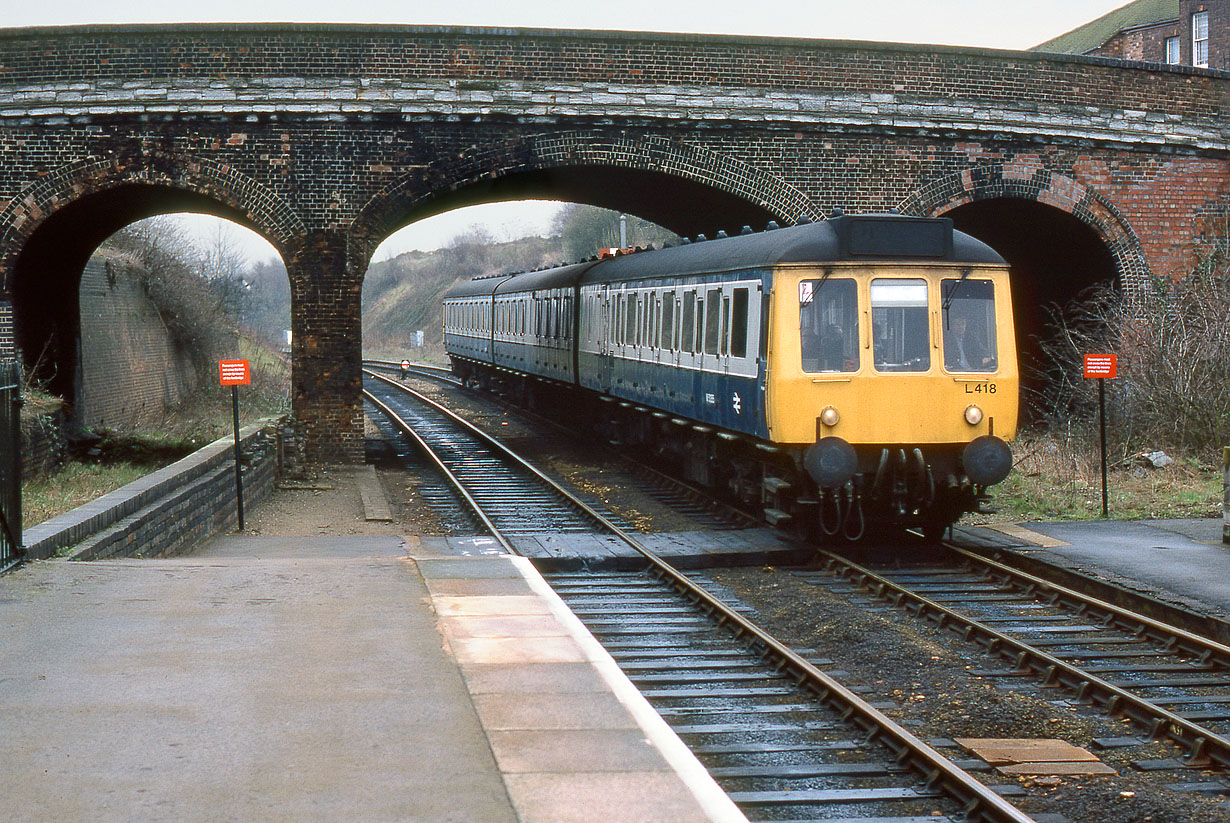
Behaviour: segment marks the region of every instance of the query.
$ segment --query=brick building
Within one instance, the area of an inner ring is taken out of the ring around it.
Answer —
[[[1230,69],[1230,4],[1222,0],[1136,0],[1071,31],[1033,47],[1032,51],[1073,54],[1216,69]]]

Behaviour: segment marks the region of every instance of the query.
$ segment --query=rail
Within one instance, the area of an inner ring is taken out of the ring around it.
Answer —
[[[711,616],[714,621],[759,653],[778,669],[789,674],[796,684],[810,692],[823,704],[834,709],[860,727],[869,739],[877,740],[893,752],[896,762],[917,774],[955,800],[965,812],[967,820],[979,820],[991,823],[1030,823],[1032,819],[943,755],[788,647],[780,642],[656,555],[623,529],[477,427],[448,412],[463,426],[521,465],[602,525],[614,536],[646,559],[655,575]],[[368,371],[371,375],[410,393],[409,389],[392,379]],[[511,546],[511,541],[504,537],[502,543]]]

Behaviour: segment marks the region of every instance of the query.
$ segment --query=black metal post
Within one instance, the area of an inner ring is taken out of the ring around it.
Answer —
[[[237,500],[238,530],[243,531],[245,527],[240,454],[240,433],[238,395],[237,386],[232,385],[232,395],[235,463],[235,477]]]
[[[1099,388],[1099,410],[1100,432],[1102,503],[1102,518],[1108,518],[1107,458],[1105,408],[1105,378],[1100,378],[1098,382]]]

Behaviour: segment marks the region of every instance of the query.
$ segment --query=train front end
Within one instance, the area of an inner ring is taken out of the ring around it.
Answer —
[[[766,384],[767,417],[772,442],[786,446],[812,487],[793,500],[793,508],[815,508],[809,520],[829,535],[858,536],[868,522],[919,528],[933,538],[963,514],[986,504],[988,488],[1004,480],[1012,465],[1009,442],[1016,432],[1019,384],[1008,270],[1003,260],[987,246],[952,229],[949,220],[920,220],[888,215],[830,221],[842,236],[844,254],[830,264],[781,266],[774,274],[769,350],[773,367]]]

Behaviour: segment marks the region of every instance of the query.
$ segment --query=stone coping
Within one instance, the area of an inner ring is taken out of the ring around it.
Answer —
[[[23,531],[23,544],[25,556],[30,559],[43,559],[54,556],[61,550],[73,545],[129,516],[178,488],[219,467],[224,461],[232,460],[233,435],[227,435],[175,462],[67,512],[58,515]],[[275,427],[274,421],[264,420],[241,429],[241,445],[248,446],[257,438]]]

